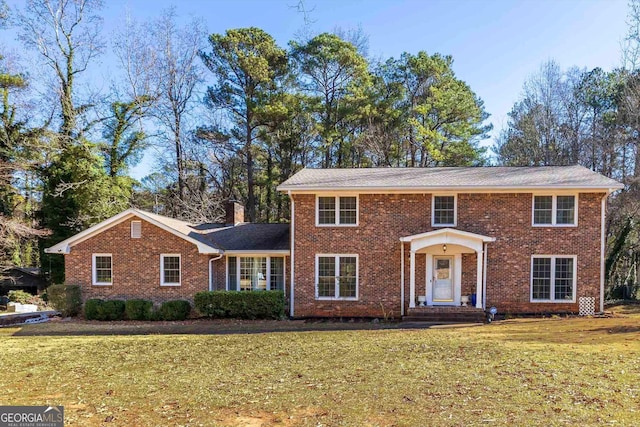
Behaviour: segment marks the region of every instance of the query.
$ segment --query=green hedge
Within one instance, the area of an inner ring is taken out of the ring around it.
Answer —
[[[153,304],[150,300],[136,299],[127,300],[125,304],[125,310],[126,318],[130,320],[152,320],[153,316]]]
[[[123,320],[125,312],[125,301],[121,300],[112,300],[90,299],[85,302],[84,313],[86,320],[99,320],[106,321]]]
[[[77,285],[51,285],[46,289],[47,300],[56,310],[60,311],[63,316],[75,316],[79,314],[82,307],[81,288]]]
[[[158,312],[160,320],[171,321],[186,320],[191,310],[191,305],[188,301],[184,300],[174,300],[172,301],[167,301],[162,304]]]
[[[285,311],[286,301],[283,291],[213,291],[211,292],[202,292],[195,294],[194,301],[196,308],[202,315],[213,318],[267,319],[281,319],[285,317]]]

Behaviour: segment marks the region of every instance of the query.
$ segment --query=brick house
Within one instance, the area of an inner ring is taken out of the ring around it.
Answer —
[[[502,313],[578,312],[580,298],[591,298],[597,310],[603,311],[604,278],[605,210],[607,196],[623,185],[580,166],[553,167],[304,169],[277,187],[291,198],[291,224],[245,224],[241,205],[228,203],[226,224],[190,224],[132,208],[46,250],[65,254],[67,283],[82,284],[84,299],[97,297],[146,298],[158,301],[180,297],[190,299],[197,291],[211,290],[283,289],[288,297],[291,317],[371,317],[408,315],[449,310],[483,310],[494,305]]]

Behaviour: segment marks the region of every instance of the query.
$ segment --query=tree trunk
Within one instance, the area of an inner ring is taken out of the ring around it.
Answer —
[[[251,117],[247,116],[246,133],[246,140],[245,144],[247,179],[247,189],[248,189],[246,210],[249,222],[255,222],[255,215],[256,211],[255,206],[254,183],[254,175],[252,149],[252,140]]]
[[[185,174],[183,158],[183,153],[181,140],[180,135],[180,118],[177,114],[174,117],[174,138],[175,146],[176,162],[178,178],[178,197],[180,202],[183,202],[185,199]]]

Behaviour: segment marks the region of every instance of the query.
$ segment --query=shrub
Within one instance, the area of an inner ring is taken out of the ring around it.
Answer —
[[[100,320],[104,321],[123,320],[125,311],[125,302],[121,300],[112,300],[90,299],[85,304],[84,312],[86,320]]]
[[[102,319],[98,320],[123,320],[125,312],[125,301],[121,300],[106,300],[99,309]]]
[[[191,305],[188,301],[184,300],[174,300],[172,301],[167,301],[162,304],[159,310],[159,316],[162,320],[171,321],[185,320],[190,313],[191,309]]]
[[[46,292],[48,301],[56,310],[60,311],[63,316],[75,316],[79,314],[82,306],[81,289],[79,285],[52,285],[48,287]]]
[[[130,320],[151,320],[153,311],[153,304],[150,300],[136,299],[132,299],[125,302],[125,310],[126,318]]]
[[[8,296],[10,301],[19,303],[23,304],[27,304],[33,297],[33,295],[29,293],[22,290],[12,290],[8,292]]]
[[[90,320],[98,320],[99,313],[99,308],[102,304],[104,300],[98,299],[90,299],[85,302],[84,307],[84,315],[85,319]]]
[[[286,303],[283,291],[212,291],[210,292],[200,292],[195,295],[194,302],[197,310],[202,314],[208,317],[215,318],[265,319],[280,319],[285,317],[285,307]]]

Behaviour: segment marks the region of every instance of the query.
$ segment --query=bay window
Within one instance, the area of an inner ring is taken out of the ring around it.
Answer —
[[[284,257],[268,256],[229,256],[227,259],[227,290],[247,291],[254,290],[284,290],[284,279],[285,275],[284,266]]]

